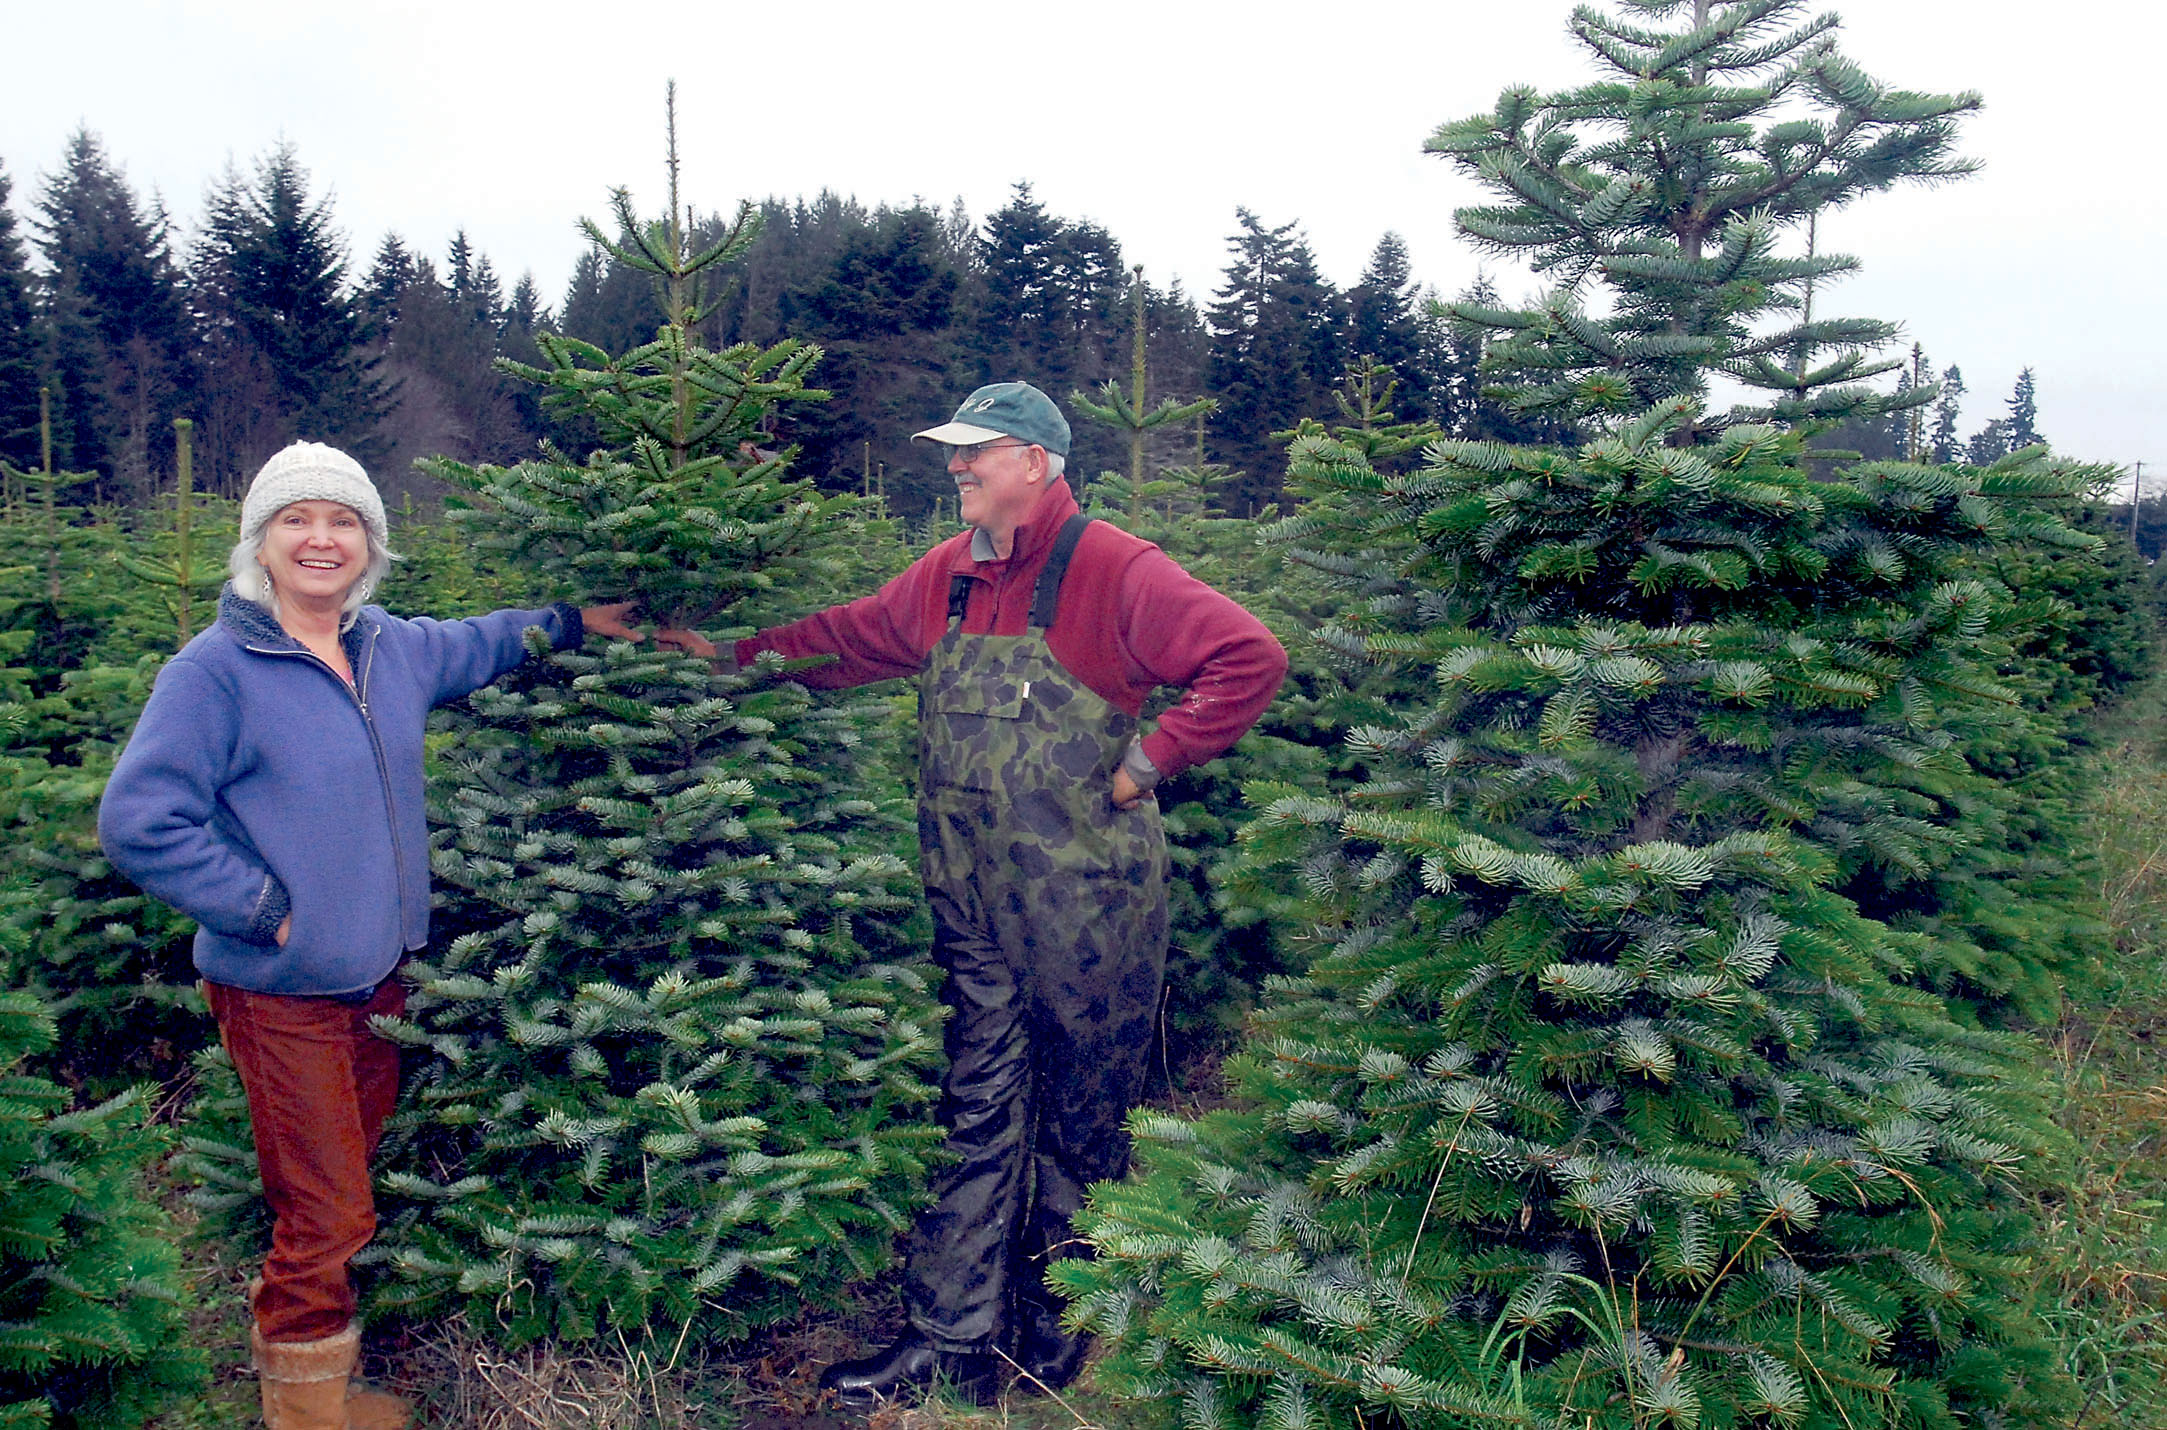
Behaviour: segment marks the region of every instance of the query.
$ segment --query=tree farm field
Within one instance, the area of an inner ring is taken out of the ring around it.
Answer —
[[[233,649],[278,616],[239,531],[252,471],[299,439],[358,453],[395,515],[375,632],[567,603],[493,628],[500,677],[413,719],[413,824],[428,820],[429,932],[385,937],[406,1001],[369,1030],[400,1050],[400,1090],[372,1166],[375,1232],[354,1259],[366,1372],[446,1428],[844,1425],[816,1378],[910,1325],[899,1258],[942,1182],[964,980],[920,871],[938,781],[919,777],[918,647],[896,630],[878,660],[762,639],[911,580],[1004,579],[961,523],[983,445],[911,440],[981,384],[1027,379],[1066,413],[993,452],[1177,586],[1158,554],[1254,615],[1287,652],[1285,681],[1239,743],[1160,768],[1170,942],[1157,991],[1157,844],[1143,864],[1152,945],[1110,1022],[1151,1066],[1123,1174],[1093,1181],[1037,1250],[1011,1220],[956,1280],[989,1289],[990,1345],[917,1349],[917,1368],[1020,1354],[1045,1325],[998,1299],[1002,1274],[1036,1275],[1093,1356],[1073,1386],[1014,1386],[986,1409],[903,1397],[871,1425],[1188,1430],[1980,1430],[2167,1426],[2167,735],[2161,499],[2058,433],[2051,383],[2025,368],[2000,415],[1971,431],[1961,375],[1892,314],[1852,315],[1830,215],[1967,177],[1981,95],[1903,88],[1798,0],[1610,0],[1559,17],[1586,75],[1562,89],[1508,82],[1420,145],[1481,199],[1450,214],[1458,240],[1529,275],[1435,292],[1391,233],[1351,289],[1327,281],[1297,226],[1238,208],[1224,284],[1207,303],[1148,277],[1101,224],[1056,214],[1025,181],[991,214],[836,197],[694,206],[673,85],[663,106],[662,202],[605,194],[561,306],[455,237],[440,263],[389,233],[362,263],[290,142],[216,183],[188,241],[82,128],[15,226],[0,172],[0,948],[0,1430],[179,1430],[247,1423],[282,1347],[251,1347],[247,1286],[270,1236],[246,1097],[196,979],[194,923],[117,873],[127,842],[98,832],[144,710]],[[1213,695],[1138,658],[1161,702],[1094,717],[1115,792]],[[227,831],[229,768],[161,828],[213,847],[262,932],[282,925],[270,858]],[[1018,1183],[1065,1152],[1014,1096]],[[308,687],[374,740],[361,686]],[[311,587],[324,646],[354,585]],[[983,635],[951,593],[946,654]],[[1111,647],[1168,650],[1127,614]],[[210,770],[239,740],[175,743]]]

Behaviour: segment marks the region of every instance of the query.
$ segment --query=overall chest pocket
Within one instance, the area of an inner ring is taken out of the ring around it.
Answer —
[[[1025,753],[1032,727],[1031,675],[1017,666],[1029,664],[993,658],[976,662],[965,660],[945,662],[929,672],[921,692],[921,777],[927,784],[972,790],[991,790],[1001,781],[998,773]]]
[[[983,674],[948,666],[939,672],[926,699],[924,713],[949,719],[978,720],[1016,720],[1024,717],[1031,681],[992,674]]]

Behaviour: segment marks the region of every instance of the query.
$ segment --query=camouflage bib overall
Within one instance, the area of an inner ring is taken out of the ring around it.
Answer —
[[[1124,1173],[1129,1150],[1121,1123],[1141,1092],[1165,961],[1167,860],[1156,802],[1123,812],[1112,805],[1109,786],[1137,723],[1066,672],[1046,644],[1069,560],[1088,521],[1078,514],[1064,526],[1036,586],[1027,635],[964,635],[960,624],[972,577],[957,577],[951,590],[950,629],[928,658],[920,689],[921,746],[919,824],[924,880],[936,922],[935,955],[946,971],[948,1072],[940,1115],[955,1162],[939,1173],[936,1203],[920,1217],[909,1244],[905,1292],[911,1320],[942,1350],[985,1349],[1008,1325],[1010,1298],[1059,1305],[1042,1281],[1048,1251],[1063,1247],[1088,1183]]]

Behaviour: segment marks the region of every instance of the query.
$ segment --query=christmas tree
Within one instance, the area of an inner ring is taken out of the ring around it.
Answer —
[[[182,1347],[187,1336],[178,1252],[164,1233],[163,1217],[144,1192],[145,1172],[165,1150],[166,1136],[148,1124],[146,1088],[132,1089],[93,1106],[76,1107],[68,1089],[24,1071],[24,1060],[51,1047],[54,1026],[34,996],[20,991],[0,994],[0,1427],[57,1426],[72,1430],[136,1430],[152,1416],[202,1389],[206,1374],[201,1353]]]
[[[1935,996],[1906,985],[1932,941],[1865,916],[1831,887],[1859,850],[1924,870],[1953,834],[1906,804],[1921,771],[1963,772],[1956,727],[1980,704],[2012,699],[1992,665],[2028,616],[1966,560],[1995,542],[2086,550],[2055,509],[2097,475],[2034,451],[1983,471],[1878,462],[1817,482],[1805,462],[1819,424],[1896,404],[1867,385],[1883,325],[1810,319],[1804,291],[1848,262],[1778,252],[1787,224],[1889,182],[1952,174],[1950,121],[1973,101],[1883,91],[1835,52],[1827,18],[1792,29],[1786,0],[1628,0],[1625,22],[1584,6],[1573,30],[1615,76],[1557,97],[1509,90],[1494,115],[1443,128],[1431,146],[1474,167],[1505,199],[1459,216],[1478,241],[1521,247],[1570,280],[1532,311],[1459,310],[1511,336],[1490,348],[1496,390],[1525,411],[1565,414],[1596,433],[1578,452],[1446,440],[1412,473],[1381,471],[1360,442],[1305,430],[1290,450],[1290,484],[1310,500],[1277,534],[1339,558],[1373,593],[1321,633],[1326,644],[1427,677],[1383,719],[1344,732],[1363,768],[1331,796],[1259,785],[1245,842],[1253,869],[1299,891],[1305,974],[1279,980],[1230,1076],[1236,1102],[1196,1122],[1139,1114],[1141,1181],[1099,1189],[1085,1227],[1100,1259],[1063,1264],[1075,1319],[1113,1342],[1100,1377],[1128,1395],[1179,1397],[1188,1425],[1931,1425],[2052,1410],[2061,1386],[2040,1330],[2008,1286],[2027,1229],[2007,1192],[2022,1159],[2050,1144],[2024,1040],[1960,1028]],[[1705,401],[1717,372],[1767,393],[1726,413]]]
[[[373,1304],[420,1313],[460,1308],[514,1340],[622,1328],[735,1335],[875,1270],[912,1212],[938,1131],[924,1115],[940,1041],[903,845],[902,788],[869,745],[881,708],[818,704],[774,662],[726,677],[692,656],[622,643],[538,658],[452,713],[432,740],[433,864],[440,896],[432,948],[409,963],[410,1010],[383,1031],[410,1048],[408,1085],[385,1141],[379,1236],[360,1260],[382,1267]],[[573,600],[636,599],[656,625],[715,628],[767,619],[826,590],[867,537],[858,498],[823,495],[788,472],[793,450],[769,433],[786,405],[821,397],[803,381],[819,352],[800,343],[704,348],[705,279],[744,252],[758,227],[749,207],[697,251],[676,196],[673,135],[669,216],[644,223],[620,190],[615,234],[588,229],[614,260],[653,275],[667,319],[653,341],[621,355],[540,333],[543,366],[508,367],[593,423],[604,443],[579,462],[553,450],[511,468],[431,463],[433,473],[469,495],[454,517],[477,549]],[[198,1164],[240,1192],[246,1165],[229,1137],[225,1158],[206,1141]]]
[[[1156,791],[1169,837],[1171,930],[1163,1019],[1167,1072],[1198,1056],[1222,1053],[1266,977],[1286,970],[1285,954],[1270,937],[1271,914],[1288,902],[1281,893],[1242,875],[1234,845],[1250,815],[1238,793],[1248,782],[1268,780],[1322,793],[1329,772],[1350,765],[1337,729],[1378,716],[1382,682],[1376,666],[1350,659],[1311,638],[1339,604],[1373,596],[1345,558],[1288,543],[1260,546],[1257,521],[1215,514],[1212,503],[1234,473],[1203,460],[1201,434],[1193,462],[1149,473],[1141,483],[1122,473],[1104,472],[1085,494],[1087,512],[1155,543],[1197,579],[1233,597],[1265,623],[1291,655],[1289,676],[1266,713],[1222,759],[1184,771]],[[1350,365],[1335,399],[1344,423],[1333,429],[1343,440],[1359,444],[1380,467],[1397,468],[1438,433],[1429,423],[1402,423],[1389,409],[1398,385],[1390,369],[1366,357]],[[1078,401],[1086,416],[1121,427],[1136,413],[1116,384],[1108,384],[1109,406]],[[1169,398],[1159,410],[1200,413]],[[1142,390],[1143,365],[1138,361],[1129,393]],[[1325,432],[1322,424],[1304,424],[1303,431]]]
[[[187,1349],[181,1261],[144,1183],[169,1141],[150,1121],[148,1086],[126,1086],[126,1072],[165,1062],[158,1039],[178,1035],[180,988],[165,980],[188,925],[116,878],[96,847],[95,805],[126,724],[148,687],[150,668],[78,664],[88,648],[63,637],[97,597],[84,592],[84,556],[110,554],[114,544],[72,526],[48,528],[41,513],[30,517],[67,595],[55,600],[42,566],[0,571],[0,757],[0,826],[19,855],[0,878],[0,1064],[0,1425],[132,1429],[202,1387],[201,1354]],[[56,1038],[56,1013],[66,1017],[72,1041]],[[25,594],[11,583],[25,573],[39,589]]]

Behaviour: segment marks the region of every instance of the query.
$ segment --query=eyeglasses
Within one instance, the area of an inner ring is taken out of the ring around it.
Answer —
[[[1015,440],[1006,440],[993,439],[972,444],[951,446],[951,460],[959,459],[967,466],[973,463],[986,452],[1007,447],[1026,447],[1033,444]]]

